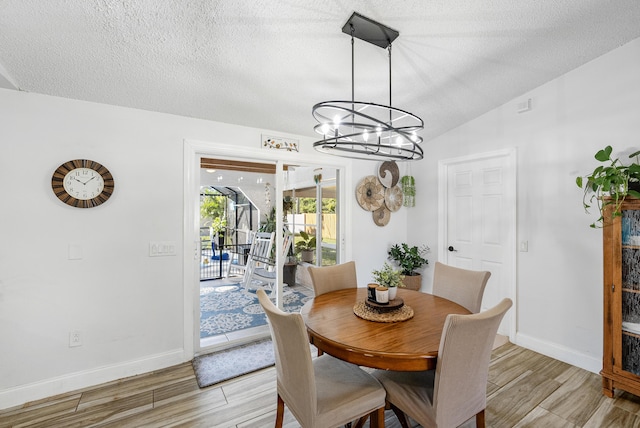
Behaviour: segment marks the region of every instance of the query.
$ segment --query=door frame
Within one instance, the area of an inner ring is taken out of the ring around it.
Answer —
[[[511,267],[507,280],[511,284],[508,297],[513,301],[511,321],[508,327],[510,340],[514,343],[517,331],[517,210],[517,202],[516,198],[517,186],[517,155],[515,147],[505,149],[440,160],[438,164],[438,260],[443,263],[446,259],[448,237],[447,233],[448,229],[448,178],[449,168],[456,165],[495,158],[506,158],[505,185],[505,200],[509,202],[505,207],[509,223],[507,227],[507,262]]]
[[[337,252],[345,260],[350,258],[352,253],[351,227],[347,227],[347,219],[351,219],[351,208],[347,202],[344,190],[352,187],[351,160],[347,158],[342,158],[317,154],[307,154],[270,149],[260,149],[223,142],[183,139],[183,148],[184,187],[183,196],[183,290],[184,312],[183,334],[184,340],[183,346],[185,357],[188,360],[201,351],[199,332],[195,327],[199,322],[199,256],[198,252],[199,236],[199,197],[200,175],[199,159],[204,156],[240,161],[271,162],[276,165],[276,188],[273,197],[274,201],[282,200],[284,182],[282,173],[284,164],[297,164],[307,166],[326,166],[339,170],[336,184],[339,194],[338,230],[340,251]],[[282,228],[282,204],[276,204],[277,231]],[[281,301],[282,279],[280,276],[279,280],[277,301]],[[282,237],[276,234],[276,243],[278,249],[282,246]]]

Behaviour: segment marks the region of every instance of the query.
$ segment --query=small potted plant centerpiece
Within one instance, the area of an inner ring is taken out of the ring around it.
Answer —
[[[299,235],[301,239],[295,242],[295,247],[296,253],[300,253],[302,262],[306,262],[313,263],[313,255],[316,248],[316,239],[315,235],[311,235],[304,231],[300,231]]]
[[[612,147],[608,146],[594,154],[595,159],[603,163],[595,168],[590,175],[576,177],[576,185],[584,190],[583,201],[584,210],[588,213],[591,206],[595,204],[600,214],[599,218],[589,226],[594,228],[603,226],[604,216],[604,210],[608,205],[613,205],[613,217],[622,215],[620,209],[626,197],[631,196],[640,199],[640,166],[638,162],[639,151],[630,154],[628,158],[635,158],[636,162],[625,165],[617,158],[612,160]]]
[[[389,300],[395,299],[397,291],[397,287],[404,287],[402,280],[404,279],[404,275],[402,275],[401,271],[396,269],[392,266],[386,262],[385,262],[381,270],[372,270],[372,277],[374,282],[388,288],[389,292]]]
[[[396,263],[400,267],[402,275],[404,275],[403,284],[408,288],[416,291],[420,290],[422,283],[422,275],[416,270],[428,264],[428,260],[424,257],[430,250],[427,245],[409,247],[406,243],[392,245],[388,252],[388,258]]]

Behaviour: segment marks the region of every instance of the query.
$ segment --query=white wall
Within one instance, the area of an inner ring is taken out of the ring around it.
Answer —
[[[417,207],[408,214],[412,240],[435,244],[437,237],[437,160],[511,147],[516,147],[518,160],[517,231],[519,241],[528,241],[528,252],[518,252],[517,300],[517,343],[595,372],[601,370],[602,340],[602,250],[601,231],[588,227],[598,215],[586,215],[582,207],[582,191],[576,187],[575,177],[589,173],[598,163],[593,157],[597,150],[611,144],[615,151],[629,153],[640,148],[640,39],[631,42],[456,129],[425,145],[425,159],[419,168],[414,169],[417,182]],[[532,100],[532,110],[525,113],[516,113],[516,104],[528,98]],[[432,271],[423,288],[431,290]],[[437,247],[432,246],[432,261],[437,260]]]

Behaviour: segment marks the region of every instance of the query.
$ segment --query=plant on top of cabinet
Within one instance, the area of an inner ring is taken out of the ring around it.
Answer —
[[[594,154],[595,159],[603,163],[595,168],[589,175],[576,177],[576,185],[584,190],[583,199],[583,205],[586,212],[595,204],[601,216],[589,226],[595,228],[604,226],[604,208],[609,205],[614,205],[613,216],[616,217],[621,215],[620,207],[628,195],[640,199],[640,166],[638,162],[639,151],[630,154],[628,158],[635,158],[636,162],[632,162],[628,165],[623,164],[618,158],[612,159],[612,147],[608,146]]]

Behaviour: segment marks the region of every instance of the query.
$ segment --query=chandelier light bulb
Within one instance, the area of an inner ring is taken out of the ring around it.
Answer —
[[[362,137],[365,142],[367,142],[369,137],[369,133],[366,130],[362,133]]]

